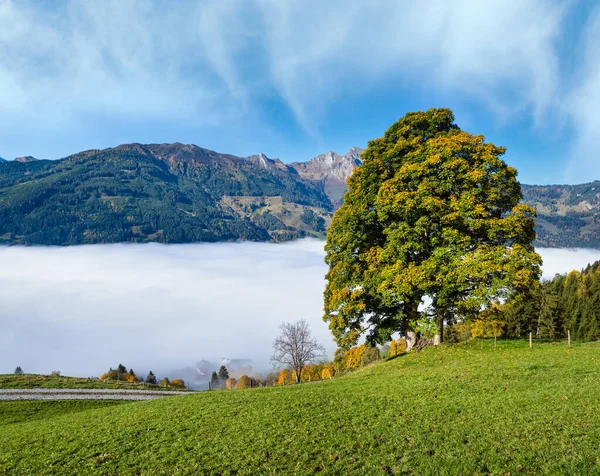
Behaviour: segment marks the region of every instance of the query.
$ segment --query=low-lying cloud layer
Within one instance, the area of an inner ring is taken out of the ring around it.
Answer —
[[[121,362],[141,372],[150,369],[161,372],[190,365],[203,358],[217,362],[222,358],[252,358],[259,369],[268,369],[272,343],[281,322],[306,319],[319,340],[326,345],[330,358],[335,348],[326,324],[321,321],[325,266],[322,241],[303,240],[284,244],[252,243],[195,244],[189,245],[128,244],[58,248],[0,248],[0,373],[12,372],[18,364],[27,372],[48,373],[55,369],[73,375],[96,376]],[[544,277],[580,268],[600,258],[600,250],[568,250],[540,249],[545,260]]]

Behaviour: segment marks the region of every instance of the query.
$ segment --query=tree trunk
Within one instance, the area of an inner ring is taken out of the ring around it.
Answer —
[[[407,307],[407,312],[406,319],[404,325],[404,334],[406,342],[406,352],[408,352],[414,347],[417,342],[417,334],[412,327],[418,318],[418,304],[413,305],[409,304]]]
[[[405,331],[406,348],[406,352],[408,352],[413,348],[417,341],[417,334],[414,330],[410,329],[409,329]]]
[[[444,319],[442,314],[440,313],[439,312],[436,318],[436,323],[438,328],[438,332],[434,336],[434,344],[435,346],[440,345],[443,341],[443,337]]]

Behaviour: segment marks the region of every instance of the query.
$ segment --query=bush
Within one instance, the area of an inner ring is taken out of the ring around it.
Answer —
[[[331,363],[326,363],[323,367],[322,371],[321,372],[321,377],[323,380],[333,378],[335,375],[335,369],[333,364]]]
[[[360,366],[362,366],[370,364],[379,360],[380,356],[379,349],[373,346],[367,346],[361,358]]]
[[[390,342],[389,353],[389,357],[395,357],[402,354],[406,352],[406,339],[402,338],[397,340],[393,340]]]
[[[129,372],[124,374],[124,380],[130,383],[137,383],[138,381],[137,377],[133,374]]]
[[[170,381],[166,376],[161,382],[160,386],[167,387],[170,385]]]
[[[499,337],[504,334],[504,329],[505,323],[501,321],[497,320],[487,320],[479,319],[474,321],[471,327],[471,332],[472,338],[484,338]]]
[[[361,345],[352,348],[345,352],[342,361],[342,367],[349,370],[353,369],[357,369],[361,364],[362,358],[364,354],[366,349],[365,345]]]
[[[228,378],[225,383],[226,390],[227,389],[234,389],[236,385],[236,379],[234,378]]]
[[[279,373],[277,383],[277,385],[285,385],[291,383],[292,379],[292,374],[289,369],[282,369]]]
[[[304,366],[301,373],[301,382],[309,382],[321,379],[320,378],[320,372],[317,371],[317,366],[314,364],[309,364]]]
[[[185,388],[185,384],[184,380],[180,379],[175,379],[171,382],[171,386],[176,388],[183,389]]]
[[[253,385],[252,384],[251,378],[246,375],[242,375],[238,381],[236,387],[236,388],[240,389],[249,388]]]

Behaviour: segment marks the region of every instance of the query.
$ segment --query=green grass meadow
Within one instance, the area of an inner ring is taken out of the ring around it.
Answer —
[[[364,474],[571,474],[600,474],[600,344],[535,343],[531,351],[526,341],[500,340],[496,349],[491,341],[476,340],[467,344],[442,346],[375,364],[331,381],[281,387],[199,393],[148,401],[115,405],[105,402],[0,402],[0,473],[7,474]]]
[[[163,387],[159,385],[152,385],[142,382],[131,382],[112,380],[101,380],[97,378],[87,378],[33,374],[23,374],[19,375],[11,374],[0,374],[0,389],[56,388],[63,389],[112,389],[135,390],[172,390],[183,391],[187,390],[171,387]]]

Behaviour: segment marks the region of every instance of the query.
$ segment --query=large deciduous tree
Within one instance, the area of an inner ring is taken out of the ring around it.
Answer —
[[[302,370],[308,363],[313,363],[319,359],[324,358],[325,353],[325,349],[316,339],[312,337],[308,324],[305,320],[301,320],[294,323],[284,323],[280,325],[280,334],[273,343],[273,347],[274,353],[271,359],[275,364],[289,366],[293,372],[297,383],[300,383]]]
[[[444,322],[454,316],[478,310],[492,301],[506,296],[516,289],[526,287],[539,278],[541,259],[530,245],[534,238],[535,210],[520,203],[521,193],[516,171],[501,159],[505,149],[486,142],[481,135],[474,136],[459,129],[450,109],[431,109],[426,112],[409,113],[389,128],[383,137],[371,141],[362,156],[363,164],[356,168],[349,181],[343,204],[336,212],[327,234],[326,261],[328,265],[324,318],[341,347],[350,347],[364,334],[368,343],[384,343],[397,330],[406,337],[408,350],[416,342],[415,324],[427,302],[427,313],[438,322],[440,341]]]

